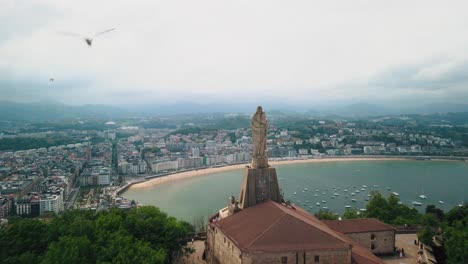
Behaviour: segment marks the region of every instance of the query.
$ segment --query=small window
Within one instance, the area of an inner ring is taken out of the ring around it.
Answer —
[[[314,257],[314,261],[315,263],[319,263],[320,261],[320,256],[316,255]]]
[[[371,234],[371,240],[375,240],[376,237],[375,234]]]
[[[371,250],[374,250],[376,247],[374,243],[371,243]]]
[[[224,237],[224,243],[226,243],[226,237]]]
[[[286,264],[287,262],[287,256],[282,256],[281,261],[282,264]]]

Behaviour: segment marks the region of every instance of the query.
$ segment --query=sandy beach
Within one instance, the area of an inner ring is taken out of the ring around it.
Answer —
[[[221,167],[213,168],[208,168],[177,173],[171,174],[169,175],[151,179],[143,182],[134,184],[128,188],[135,189],[148,188],[167,183],[186,179],[203,175],[235,170],[240,170],[251,163],[247,163],[245,164],[240,164]],[[368,161],[387,160],[391,160],[395,161],[400,160],[408,160],[408,158],[396,157],[365,157],[361,158],[357,157],[356,158],[333,158],[311,159],[286,160],[268,161],[271,166],[279,165],[296,164],[311,163],[330,162],[334,162],[341,161],[339,162],[354,161]]]

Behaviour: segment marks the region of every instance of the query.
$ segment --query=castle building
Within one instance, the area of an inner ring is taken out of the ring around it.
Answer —
[[[276,170],[268,165],[268,160],[266,156],[266,137],[267,123],[265,114],[259,106],[257,111],[252,118],[253,150],[251,166],[247,166],[244,171],[239,200],[231,197],[228,206],[209,218],[204,256],[208,263],[247,264],[253,263],[304,264],[308,263],[321,264],[384,264],[382,260],[374,254],[387,254],[392,253],[395,245],[395,229],[375,219],[367,219],[336,221],[321,221],[301,208],[284,201],[279,189]]]

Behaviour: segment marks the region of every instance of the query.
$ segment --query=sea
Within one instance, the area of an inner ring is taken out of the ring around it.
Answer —
[[[391,160],[385,161],[338,161],[311,163],[277,165],[276,168],[281,191],[285,199],[314,214],[320,210],[327,210],[334,213],[341,214],[349,207],[359,210],[365,209],[371,191],[378,191],[387,196],[394,192],[398,194],[401,202],[417,209],[422,213],[427,205],[432,204],[446,211],[468,200],[468,162],[450,161],[425,161],[405,160],[399,161]],[[153,205],[170,215],[189,222],[201,217],[208,217],[227,205],[229,197],[233,194],[237,199],[239,194],[243,175],[243,169],[204,175],[147,188],[131,188],[121,195],[129,199],[133,199],[142,205]],[[421,199],[419,195],[425,195],[427,199]],[[421,205],[414,205],[415,201]]]

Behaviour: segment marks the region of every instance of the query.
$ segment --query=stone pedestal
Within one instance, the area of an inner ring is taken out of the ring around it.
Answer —
[[[280,192],[275,168],[267,167],[269,168],[255,168],[245,167],[244,172],[239,199],[239,207],[243,209],[254,205],[262,202],[266,200],[271,200],[277,202],[281,202],[282,198]]]

